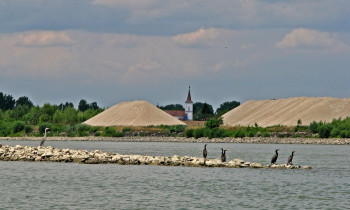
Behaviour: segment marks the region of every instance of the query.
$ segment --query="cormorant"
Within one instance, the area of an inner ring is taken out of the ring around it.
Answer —
[[[207,156],[207,149],[206,148],[207,144],[205,144],[203,151],[203,156],[206,160]]]
[[[221,160],[222,162],[226,162],[226,156],[225,152],[228,151],[221,148],[222,151],[221,156]]]
[[[50,128],[45,128],[45,131],[44,136],[40,144],[40,146],[44,146],[44,143],[46,139],[47,132],[49,129]]]
[[[207,149],[206,148],[207,144],[205,144],[203,151],[204,165],[206,164],[207,153]]]
[[[277,159],[278,157],[278,153],[279,149],[276,149],[275,152],[276,154],[272,157],[271,162],[271,164],[276,164]]]
[[[293,165],[292,160],[293,160],[294,152],[296,151],[292,151],[292,153],[289,157],[288,160],[287,165]]]

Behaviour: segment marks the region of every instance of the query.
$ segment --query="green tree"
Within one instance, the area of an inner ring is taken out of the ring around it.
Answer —
[[[17,120],[22,120],[27,113],[29,113],[30,109],[27,105],[19,105],[15,107],[12,111],[11,115],[10,115],[12,119]]]
[[[176,110],[185,111],[184,107],[180,104],[168,104],[170,105],[163,106],[159,106],[157,107],[163,110]]]
[[[16,104],[16,108],[18,106],[27,106],[29,108],[33,107],[33,104],[28,97],[24,96],[20,97],[16,100],[15,106]]]
[[[61,103],[58,107],[60,110],[64,110],[69,107],[73,107],[74,109],[74,107],[73,103],[69,102],[64,103],[66,104]]]
[[[73,124],[77,122],[77,112],[73,107],[69,107],[65,109],[63,113],[63,119],[66,124]]]
[[[94,110],[95,110],[99,109],[99,105],[98,107],[97,102],[93,102],[90,104],[90,108]]]
[[[43,107],[42,106],[41,111],[40,120],[38,120],[42,123],[43,122],[52,122],[53,117],[56,110],[58,110],[58,106],[56,105],[52,105],[49,103],[45,103]]]
[[[64,123],[63,116],[63,112],[60,110],[56,110],[54,115],[53,118],[53,123]]]
[[[212,129],[216,128],[221,127],[219,126],[223,124],[223,120],[222,117],[218,117],[220,118],[211,118],[206,122],[205,123],[205,127],[211,129]]]
[[[36,107],[32,107],[28,113],[24,116],[24,120],[29,124],[33,125],[37,125],[39,122],[41,114],[41,110],[39,106],[34,106]]]
[[[15,105],[15,99],[11,96],[13,95],[9,95],[3,94],[1,91],[0,94],[0,109],[2,109],[4,111],[11,109],[13,109]]]
[[[82,99],[81,99],[78,106],[78,110],[83,112],[90,108],[90,106],[87,102],[86,100]]]
[[[220,105],[218,109],[217,107],[216,113],[219,117],[220,116],[233,109],[239,106],[240,104],[241,103],[236,101],[232,101],[230,102],[225,102]]]
[[[214,111],[212,105],[206,103],[197,102],[193,104],[194,118],[196,120],[206,120],[214,116]]]

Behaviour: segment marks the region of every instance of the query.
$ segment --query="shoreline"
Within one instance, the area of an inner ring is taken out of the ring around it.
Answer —
[[[83,137],[61,137],[47,137],[46,141],[101,141],[124,142],[168,142],[191,143],[241,143],[264,144],[309,144],[332,145],[350,145],[350,139],[336,138],[327,139],[313,138],[294,138],[260,137],[231,138],[215,138],[211,139],[207,138],[198,138],[200,139],[181,137],[159,137],[151,136],[141,137],[137,136],[129,137],[97,137],[93,136]],[[39,141],[43,139],[43,137],[0,137],[0,141],[19,141],[23,140],[34,141]]]

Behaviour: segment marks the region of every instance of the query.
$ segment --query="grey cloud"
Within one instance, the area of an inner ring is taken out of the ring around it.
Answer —
[[[95,32],[125,33],[143,35],[166,35],[170,36],[195,31],[201,28],[222,28],[238,30],[246,29],[307,28],[323,31],[350,31],[350,0],[337,0],[331,1],[327,0],[293,1],[232,1],[228,0],[214,1],[187,1],[183,0],[177,1],[164,1],[160,0],[142,1],[120,1],[98,0],[93,1],[79,0],[72,1],[54,0],[20,0],[16,1],[10,0],[2,0],[0,8],[0,32],[15,32],[29,30],[83,30]]]
[[[349,47],[344,43],[336,39],[335,35],[331,34],[327,32],[320,32],[320,31],[301,28],[297,29],[293,29],[290,33],[286,34],[282,41],[276,44],[276,47],[281,48],[295,48],[308,49],[329,48],[333,49],[337,48],[337,49]]]

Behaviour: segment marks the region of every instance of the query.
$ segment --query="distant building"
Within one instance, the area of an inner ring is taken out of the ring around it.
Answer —
[[[192,121],[193,119],[193,103],[191,99],[190,86],[189,89],[187,99],[185,102],[185,111],[179,110],[163,110],[166,112],[176,118],[180,120],[187,120]]]
[[[191,99],[190,86],[189,89],[187,99],[185,102],[185,114],[187,115],[187,119],[186,117],[185,120],[189,120],[192,121],[193,119],[193,103]]]
[[[177,110],[164,110],[165,112],[180,120],[184,120],[187,119],[187,115],[186,115],[185,111]]]

